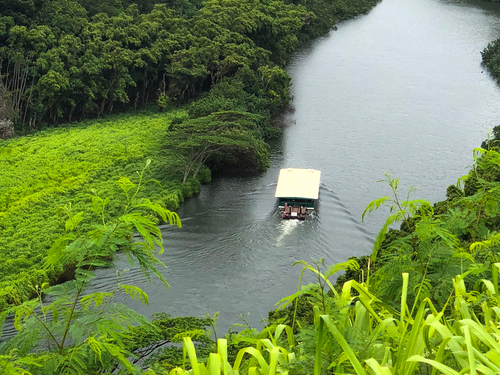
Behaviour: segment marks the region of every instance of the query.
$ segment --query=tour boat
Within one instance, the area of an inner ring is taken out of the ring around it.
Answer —
[[[307,169],[287,168],[280,170],[275,195],[278,200],[278,206],[280,211],[282,211],[283,219],[292,219],[305,220],[307,214],[313,210],[315,203],[319,196],[319,189],[321,172],[313,169]]]

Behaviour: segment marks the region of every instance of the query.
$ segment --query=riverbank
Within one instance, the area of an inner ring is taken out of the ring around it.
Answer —
[[[445,315],[449,314],[449,307],[454,306],[453,299],[462,295],[456,290],[470,290],[477,295],[493,293],[493,289],[497,291],[498,278],[500,231],[500,206],[498,196],[500,185],[500,125],[493,129],[493,138],[484,142],[482,147],[474,150],[475,162],[468,174],[461,177],[456,185],[450,185],[446,190],[447,199],[433,204],[421,199],[412,199],[411,192],[402,191],[399,187],[399,180],[386,174],[387,195],[368,204],[363,217],[385,206],[390,210],[385,224],[377,235],[370,255],[351,257],[345,262],[333,265],[325,264],[324,260],[300,261],[296,263],[306,271],[313,271],[317,281],[315,285],[302,282],[294,295],[281,299],[279,309],[268,311],[269,324],[288,324],[299,332],[317,324],[317,314],[312,307],[320,304],[331,313],[332,304],[324,301],[342,297],[341,309],[354,306],[353,301],[364,296],[366,292],[373,293],[386,307],[404,315],[403,305],[413,306],[407,313],[413,314],[417,305],[429,304],[433,306],[431,310]],[[476,307],[485,303],[480,297],[468,299],[468,303]],[[351,295],[353,285],[362,285],[366,291],[355,290]],[[337,277],[333,277],[338,271],[346,271]]]
[[[460,189],[455,186],[456,181],[471,169],[473,149],[480,146],[489,129],[498,124],[499,87],[481,64],[481,52],[488,42],[500,34],[496,24],[500,8],[490,4],[470,1],[447,3],[428,1],[418,3],[393,1],[391,11],[381,12],[391,7],[387,0],[371,14],[377,13],[378,21],[366,19],[365,27],[357,27],[352,39],[372,38],[369,43],[360,43],[360,49],[349,59],[327,59],[327,55],[333,55],[334,48],[323,45],[314,50],[316,58],[305,56],[297,64],[294,85],[300,90],[313,80],[326,74],[327,68],[315,74],[307,74],[324,66],[331,67],[359,61],[361,56],[374,62],[366,67],[360,65],[359,69],[344,69],[344,76],[360,74],[360,87],[370,87],[370,96],[348,81],[342,85],[341,77],[331,75],[328,81],[336,83],[336,90],[364,97],[357,105],[370,113],[362,116],[363,121],[358,121],[349,108],[344,116],[339,115],[335,136],[326,137],[331,150],[339,149],[338,154],[329,160],[343,160],[336,181],[332,178],[328,186],[335,190],[344,205],[359,220],[370,201],[385,196],[391,196],[391,187],[386,183],[375,184],[375,180],[382,180],[384,170],[400,179],[399,190],[401,200],[405,200],[408,189],[412,184],[417,188],[409,198],[430,201],[439,224],[428,229],[444,229],[445,236],[451,232],[458,240],[449,244],[457,251],[440,252],[445,248],[422,243],[428,234],[422,228],[414,234],[418,239],[418,250],[427,256],[429,275],[423,277],[417,270],[422,268],[418,261],[418,251],[409,251],[414,246],[406,242],[412,237],[409,230],[389,230],[379,250],[372,256],[372,245],[363,256],[349,254],[355,246],[350,246],[340,253],[346,257],[339,262],[349,259],[357,260],[360,270],[349,270],[337,279],[336,287],[340,289],[348,279],[366,283],[370,275],[372,289],[383,301],[394,301],[392,307],[400,302],[396,296],[401,285],[400,272],[410,272],[410,279],[420,278],[421,284],[415,283],[409,288],[422,287],[424,296],[443,303],[449,296],[451,279],[440,285],[439,277],[459,275],[473,258],[476,267],[487,267],[490,261],[484,261],[484,254],[471,247],[475,224],[484,219],[480,209],[471,215],[467,208],[478,208],[476,190],[471,190],[469,185]],[[426,33],[416,32],[410,17],[399,19],[391,32],[377,34],[375,30],[400,11],[415,15],[414,19],[429,20],[434,16],[442,22],[427,23]],[[348,139],[367,148],[362,157],[351,163],[350,151],[334,143],[335,138]],[[489,230],[499,230],[497,204],[491,201],[492,205],[480,234],[475,234],[477,240]],[[386,216],[381,212],[364,217],[363,228],[373,227],[374,238],[385,222]],[[303,113],[310,114],[312,106],[305,104],[309,97],[322,97],[326,91],[315,88],[301,93],[297,99],[304,107]],[[419,59],[423,66],[412,65],[411,61],[401,56],[432,56],[432,69]],[[478,24],[483,25],[481,37],[469,38],[463,53],[457,53],[457,46],[469,37]],[[463,32],[459,33],[453,27],[450,31],[445,25],[452,25],[457,16],[464,20]],[[414,40],[416,44],[407,49],[394,35],[405,35],[405,40]],[[390,69],[381,69],[388,56],[392,56],[392,61],[403,60]],[[383,84],[393,72],[402,73],[394,75],[395,86]],[[333,117],[333,111],[321,111],[317,119]],[[345,50],[349,44],[330,43],[338,50]],[[311,319],[312,313],[306,302],[302,307]],[[456,71],[464,72],[457,78],[447,72]],[[394,45],[401,46],[397,54],[391,54]],[[474,284],[475,278],[471,275],[468,286]],[[462,86],[468,90],[450,89]],[[300,121],[299,107],[295,116]],[[396,101],[382,99],[397,97]],[[332,241],[328,244],[333,248],[336,242]],[[301,127],[306,122],[303,114]],[[391,226],[399,229],[401,223]],[[453,139],[453,144],[443,141]],[[499,60],[497,52],[493,59]],[[363,136],[365,131],[372,136]],[[309,257],[298,258],[308,261]],[[428,251],[435,251],[430,257]]]
[[[465,262],[479,263],[479,266],[489,265],[490,260],[483,260],[485,255],[475,249],[474,242],[489,232],[493,233],[500,230],[498,208],[494,198],[490,201],[485,197],[500,180],[498,166],[486,152],[485,157],[481,157],[481,152],[474,151],[474,164],[465,176],[457,177],[459,183],[448,186],[444,195],[447,199],[427,203],[435,217],[442,221],[440,225],[458,237],[455,244],[455,250],[470,252],[470,257],[452,252],[448,253],[449,257],[439,254],[440,260],[433,265],[434,259],[430,259],[428,267],[439,269],[439,264],[445,264],[442,270],[442,274],[452,269],[458,274],[461,267],[452,264],[451,257],[468,258]],[[401,245],[416,232],[416,227],[426,220],[427,216],[425,212],[415,212],[415,215],[408,215],[407,220],[400,217],[398,230],[396,225],[391,225],[390,230],[386,227],[382,229],[377,238],[380,242],[375,244],[373,252],[369,255],[348,258],[359,263],[361,269],[353,270],[348,270],[336,280],[336,287],[341,288],[344,283],[350,280],[354,280],[359,282],[366,281],[368,275],[375,274],[375,286],[382,278],[382,274],[390,274],[395,266],[403,271]],[[489,73],[496,82],[500,86],[500,38],[492,41],[481,51],[482,63],[485,75]],[[493,128],[491,138],[478,143],[474,146],[489,150],[498,151],[498,146],[500,142],[500,127],[493,123],[489,122],[489,129]],[[438,288],[436,275],[426,275],[425,283],[430,282],[425,288]],[[477,212],[469,216],[465,213],[475,204]],[[437,292],[428,291],[428,295],[434,298],[433,302],[438,302]],[[381,295],[388,293],[388,289],[377,292]],[[484,204],[492,204],[490,208],[485,208]],[[484,218],[486,223],[478,225]],[[416,258],[417,249],[412,257]],[[390,190],[386,188],[386,195]]]

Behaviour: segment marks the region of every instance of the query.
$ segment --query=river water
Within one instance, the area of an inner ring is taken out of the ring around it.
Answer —
[[[260,322],[280,299],[296,291],[300,267],[292,267],[293,261],[324,257],[326,264],[344,261],[349,257],[370,253],[373,240],[387,213],[380,213],[361,220],[362,211],[370,201],[389,193],[388,185],[377,183],[387,171],[400,179],[402,195],[413,184],[419,189],[412,196],[434,202],[444,198],[446,188],[466,172],[472,160],[472,150],[486,138],[488,129],[500,123],[500,90],[481,64],[480,51],[491,41],[500,35],[500,6],[492,3],[463,0],[384,0],[368,14],[338,25],[338,30],[307,46],[297,53],[288,68],[293,80],[294,112],[284,116],[288,125],[281,140],[272,145],[271,167],[265,174],[258,177],[217,179],[203,188],[199,195],[186,201],[178,211],[184,223],[182,229],[164,228],[165,252],[161,258],[168,268],[163,272],[172,287],[167,291],[158,283],[148,284],[136,269],[129,270],[127,283],[141,286],[150,296],[150,306],[131,304],[146,316],[161,311],[177,316],[213,314],[219,311],[219,334],[225,333],[231,323],[240,321],[237,315],[243,315],[252,326],[261,327]],[[277,214],[274,193],[279,168],[298,167],[319,169],[323,173],[317,216],[304,222],[284,221]],[[106,288],[114,282],[114,270],[100,270],[96,288]],[[131,268],[124,260],[118,260],[117,269]]]

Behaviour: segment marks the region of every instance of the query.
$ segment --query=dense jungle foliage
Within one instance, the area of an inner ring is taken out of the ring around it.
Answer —
[[[207,1],[191,0],[0,0],[0,138],[12,138],[15,129],[25,133],[40,127],[105,115],[129,107],[137,108],[156,100],[161,108],[170,102],[182,103],[208,90],[226,77],[237,77],[237,84],[244,84],[246,93],[268,99],[264,115],[269,116],[287,104],[288,98],[289,78],[282,68],[292,53],[301,43],[328,32],[337,21],[349,18],[369,10],[378,0],[213,0]]]
[[[488,46],[481,52],[482,56],[482,61],[490,73],[494,77],[497,82],[500,82],[500,39],[497,39],[488,44]]]
[[[391,189],[392,197],[387,196],[373,202],[365,209],[365,214],[384,205],[388,206],[392,213],[376,239],[372,255],[356,259],[361,266],[361,270],[348,271],[346,275],[339,278],[340,285],[348,279],[362,280],[370,275],[380,297],[384,300],[392,300],[396,307],[400,302],[393,295],[399,295],[401,285],[397,278],[403,272],[407,272],[414,278],[414,284],[410,283],[409,299],[413,300],[417,292],[429,299],[437,306],[445,306],[448,302],[452,286],[451,277],[455,274],[461,274],[470,269],[475,269],[467,280],[470,288],[484,276],[484,271],[497,261],[494,248],[495,234],[500,228],[499,212],[500,164],[499,165],[500,125],[493,129],[492,136],[474,151],[475,164],[469,174],[459,179],[458,184],[449,186],[446,193],[447,200],[433,204],[420,200],[410,200],[411,189],[403,198],[398,194],[398,180],[386,176],[386,181]],[[402,223],[400,229],[396,230],[388,227],[398,222]]]

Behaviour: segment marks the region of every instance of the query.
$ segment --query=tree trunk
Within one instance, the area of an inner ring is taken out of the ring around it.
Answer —
[[[198,173],[201,168],[203,164],[204,163],[199,163],[195,168],[193,174],[193,178],[196,178],[198,174]]]
[[[14,137],[14,123],[13,116],[14,112],[12,108],[12,103],[10,94],[6,90],[4,85],[0,81],[0,139],[8,139]]]
[[[4,117],[0,117],[0,138],[5,140],[6,139],[12,138],[14,135],[14,122],[9,118]]]
[[[185,169],[183,171],[183,178],[182,183],[183,185],[186,184],[189,174],[191,170],[191,167],[189,166],[185,166]]]

